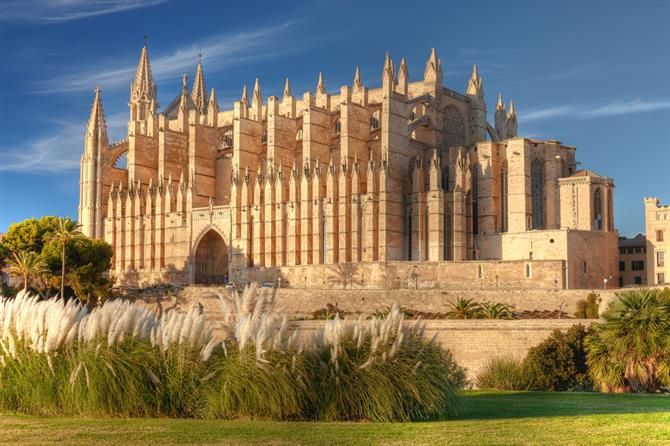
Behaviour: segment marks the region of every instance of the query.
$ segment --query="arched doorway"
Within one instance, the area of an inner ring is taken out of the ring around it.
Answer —
[[[215,230],[211,229],[201,238],[195,252],[195,273],[194,282],[200,284],[217,284],[226,283],[228,278],[228,254],[226,244],[222,238]]]

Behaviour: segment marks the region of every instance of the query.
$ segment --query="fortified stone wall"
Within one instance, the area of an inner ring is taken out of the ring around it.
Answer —
[[[482,261],[452,262],[367,262],[327,265],[313,265],[267,268],[254,268],[236,269],[231,272],[231,280],[238,283],[258,282],[284,286],[292,288],[313,289],[333,288],[340,289],[382,289],[387,290],[406,289],[490,290],[513,289],[518,290],[531,289],[555,290],[564,288],[564,262],[560,260],[545,261]]]

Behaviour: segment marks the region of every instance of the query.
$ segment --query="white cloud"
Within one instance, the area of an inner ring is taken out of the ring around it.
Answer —
[[[169,0],[4,0],[0,5],[0,22],[27,23],[52,23],[63,22],[96,16],[116,13],[124,11],[153,6],[163,3]]]
[[[520,110],[519,115],[519,119],[523,122],[539,121],[551,118],[562,117],[569,117],[579,119],[587,119],[630,114],[647,112],[659,110],[670,109],[670,99],[656,100],[645,100],[638,98],[630,100],[617,101],[602,105],[563,105],[539,109],[533,109],[526,111]]]
[[[79,169],[80,159],[83,151],[86,122],[58,121],[48,121],[55,128],[43,136],[15,146],[0,149],[3,157],[3,163],[0,163],[0,172],[4,171],[34,173],[56,173],[71,172]],[[107,120],[109,139],[112,141],[125,136],[128,116],[128,111],[108,116]]]
[[[279,37],[294,23],[288,22],[279,25],[228,35],[216,35],[180,48],[169,54],[154,56],[149,48],[153,78],[157,81],[168,78],[177,78],[180,73],[192,71],[201,52],[206,74],[262,58],[275,57],[289,51],[296,46],[286,44],[286,40]],[[55,93],[92,91],[96,85],[107,91],[119,87],[127,88],[134,77],[139,50],[133,57],[124,57],[123,61],[118,60],[97,62],[88,61],[85,67],[67,67],[68,75],[56,76],[39,83],[36,90],[40,93]],[[129,65],[129,59],[134,61]]]

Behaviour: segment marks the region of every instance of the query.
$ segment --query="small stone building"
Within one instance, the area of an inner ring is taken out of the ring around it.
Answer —
[[[647,278],[647,285],[662,285],[670,283],[670,264],[665,258],[670,255],[670,205],[663,206],[658,198],[653,197],[644,199],[645,211],[646,234]]]
[[[499,94],[492,125],[488,123],[483,81],[475,66],[464,94],[446,87],[440,60],[432,49],[422,78],[411,82],[404,58],[397,66],[386,54],[379,89],[364,86],[357,68],[351,84],[329,94],[323,74],[319,75],[315,90],[296,98],[287,79],[282,97],[263,98],[258,78],[250,98],[246,87],[231,109],[220,109],[214,88],[207,95],[202,64],[198,64],[192,88],[184,74],[182,89],[167,107],[159,109],[146,45],[130,89],[128,139],[113,143],[108,142],[100,91],[96,90],[81,162],[80,220],[87,235],[105,239],[115,248],[112,272],[120,284],[142,286],[157,283],[206,283],[258,281],[305,287],[337,286],[344,283],[361,287],[495,287],[555,289],[601,287],[604,278],[617,284],[617,237],[613,220],[613,181],[587,170],[576,170],[575,148],[557,142],[518,137],[517,115],[512,101],[507,107]],[[127,169],[120,166],[119,158],[127,156]]]

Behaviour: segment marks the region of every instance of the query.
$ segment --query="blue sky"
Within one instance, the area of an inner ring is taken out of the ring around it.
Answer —
[[[342,1],[246,2],[155,0],[3,0],[0,4],[0,47],[3,57],[0,80],[0,233],[17,220],[44,215],[77,216],[79,161],[94,89],[99,84],[112,141],[124,137],[128,111],[128,90],[146,33],[160,104],[166,106],[180,89],[182,72],[193,73],[201,50],[207,87],[216,87],[220,107],[229,109],[244,85],[260,78],[264,97],[281,94],[284,78],[290,77],[294,94],[314,89],[319,71],[324,72],[327,89],[334,92],[352,80],[355,66],[360,64],[363,82],[372,87],[379,86],[384,53],[388,50],[396,61],[406,56],[411,80],[421,78],[430,47],[437,47],[449,88],[464,92],[473,62],[479,65],[491,116],[498,91],[515,102],[519,117],[519,136],[555,139],[576,147],[581,167],[615,178],[616,225],[624,236],[644,230],[642,197],[655,195],[670,203],[670,0],[579,1],[573,2],[504,1],[452,2],[443,1],[353,2]]]

